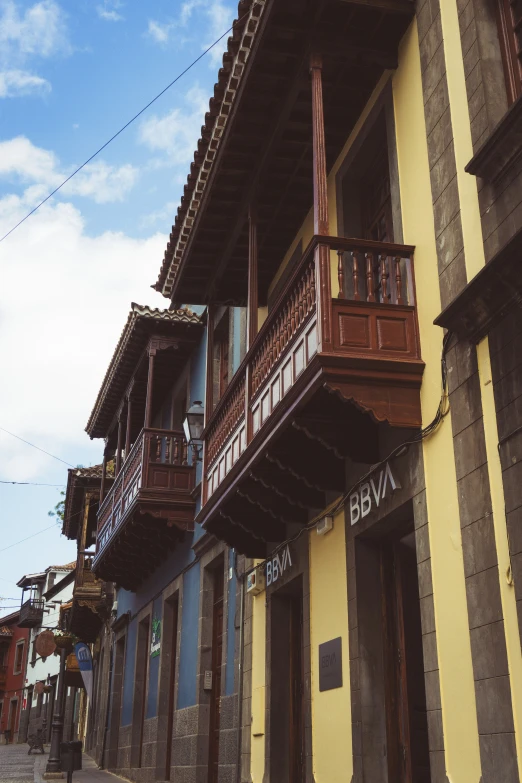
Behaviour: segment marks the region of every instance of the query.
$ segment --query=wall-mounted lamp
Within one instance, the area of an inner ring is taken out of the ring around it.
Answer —
[[[204,427],[204,408],[201,401],[194,401],[192,405],[187,412],[186,417],[183,423],[184,432],[188,443],[194,447],[195,461],[201,461],[202,442],[201,437]]]

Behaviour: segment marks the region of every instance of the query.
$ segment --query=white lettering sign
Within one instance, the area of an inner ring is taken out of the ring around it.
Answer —
[[[379,507],[381,500],[389,493],[401,488],[400,483],[393,477],[389,463],[387,463],[381,471],[377,480],[376,476],[370,479],[370,481],[361,484],[359,489],[349,495],[349,503],[351,524],[354,525],[369,514],[373,506]]]
[[[267,587],[278,580],[288,568],[292,567],[292,561],[289,546],[287,545],[282,551],[278,553],[270,560],[266,561],[266,585]]]

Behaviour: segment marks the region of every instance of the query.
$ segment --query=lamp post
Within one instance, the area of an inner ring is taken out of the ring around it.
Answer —
[[[46,767],[46,774],[53,774],[61,773],[60,746],[62,741],[64,720],[64,697],[65,666],[66,664],[67,650],[63,647],[60,651],[60,666],[58,679],[57,700],[56,709],[53,716],[51,731],[51,743],[48,761]]]
[[[195,454],[195,460],[200,462],[201,458],[200,453],[202,446],[201,436],[204,428],[204,408],[201,401],[194,401],[192,405],[187,412],[183,425],[185,435],[187,442],[193,446]]]

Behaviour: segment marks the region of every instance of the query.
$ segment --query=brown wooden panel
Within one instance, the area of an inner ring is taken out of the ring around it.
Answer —
[[[390,317],[376,317],[377,329],[377,346],[379,350],[387,350],[401,352],[409,352],[409,347],[407,321],[406,317],[398,317],[394,318]]]
[[[169,488],[169,471],[164,467],[157,467],[154,465],[149,466],[149,481],[148,483],[151,488]]]
[[[356,314],[339,313],[339,344],[343,347],[348,347],[365,348],[370,349],[371,345],[371,325],[369,316]]]

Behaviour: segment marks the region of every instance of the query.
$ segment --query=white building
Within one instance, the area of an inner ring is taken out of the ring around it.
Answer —
[[[60,662],[59,655],[54,654],[46,658],[41,658],[36,651],[35,638],[45,629],[55,630],[59,625],[60,607],[72,599],[76,562],[60,566],[49,566],[43,573],[25,575],[17,584],[25,591],[29,591],[29,598],[22,598],[22,614],[29,618],[25,624],[30,626],[29,649],[25,685],[25,699],[24,720],[20,727],[20,736],[27,736],[37,726],[29,727],[30,723],[46,729],[46,738],[49,742],[53,711],[56,697],[56,688]],[[47,694],[36,694],[35,687],[39,682],[50,685],[53,689]]]

